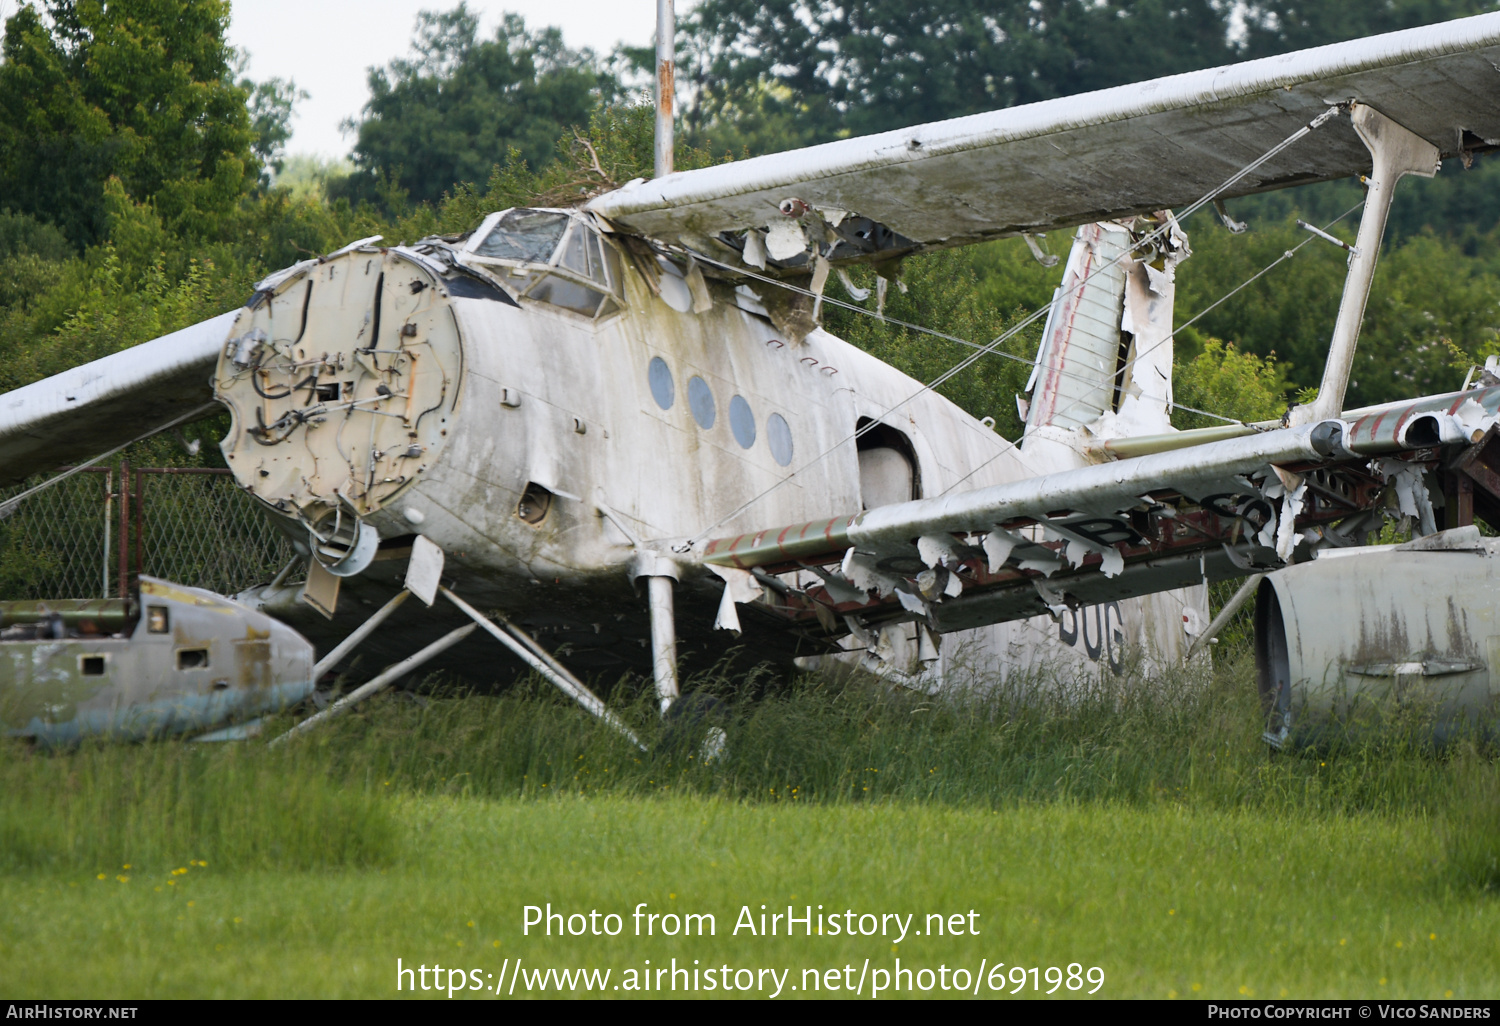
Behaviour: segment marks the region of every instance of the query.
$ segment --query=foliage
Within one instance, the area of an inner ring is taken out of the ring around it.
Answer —
[[[177,233],[194,236],[210,235],[254,180],[258,170],[245,92],[231,81],[232,51],[223,38],[230,12],[226,0],[142,0],[127,4],[71,0],[43,0],[45,14],[29,3],[7,20],[0,74],[0,194],[14,210],[57,224],[77,247],[94,243],[104,236],[107,215],[101,186],[116,176],[130,195],[154,198],[165,222]]]
[[[297,86],[294,80],[272,78],[257,84],[247,79],[240,82],[240,87],[249,94],[248,106],[254,140],[252,148],[261,165],[278,176],[282,173],[286,158],[285,145],[291,136],[290,122],[296,102],[310,98],[310,94]],[[263,184],[269,184],[270,178],[269,173],[262,178]]]
[[[348,180],[343,195],[374,200],[386,181],[417,201],[435,202],[458,184],[487,181],[498,156],[514,150],[532,167],[541,167],[552,157],[555,141],[572,127],[584,125],[598,102],[614,98],[614,80],[596,68],[592,52],[567,49],[555,27],[529,33],[520,15],[507,14],[493,39],[478,39],[478,16],[462,4],[447,13],[420,12],[411,57],[369,71],[370,99],[360,122],[348,126],[358,132],[353,155],[359,171]]]
[[[1282,368],[1273,361],[1242,352],[1216,339],[1205,339],[1201,344],[1199,352],[1189,360],[1177,360],[1173,378],[1174,400],[1181,405],[1207,411],[1245,422],[1274,420],[1285,411],[1287,386]],[[1216,426],[1223,421],[1178,408],[1172,413],[1174,427],[1185,429]]]
[[[1500,347],[1500,269],[1466,256],[1460,243],[1423,231],[1389,247],[1378,266],[1349,385],[1348,407],[1458,389],[1469,366]],[[1321,378],[1328,342],[1336,317],[1346,271],[1346,253],[1316,238],[1271,272],[1208,313],[1195,327],[1204,333],[1232,343],[1242,352],[1282,363],[1288,385],[1298,388],[1316,387]],[[1195,316],[1309,236],[1288,220],[1278,224],[1257,222],[1246,235],[1233,236],[1219,228],[1210,217],[1200,216],[1190,224],[1195,255],[1178,270],[1178,323]],[[1333,228],[1333,233],[1352,241],[1347,221]]]
[[[1198,0],[993,0],[980,6],[947,0],[882,0],[854,5],[822,0],[706,0],[695,6],[681,27],[679,81],[689,88],[686,123],[697,135],[736,136],[776,150],[1052,98],[1475,13],[1494,7],[1492,0],[1389,0],[1378,5],[1347,0],[1317,4],[1280,0],[1244,5]],[[649,53],[633,52],[637,65],[650,67]]]

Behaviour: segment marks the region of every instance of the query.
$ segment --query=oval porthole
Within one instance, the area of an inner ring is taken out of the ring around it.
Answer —
[[[793,457],[793,443],[790,428],[786,420],[779,414],[772,414],[767,421],[767,439],[770,450],[777,463],[783,466],[789,465]]]
[[[747,400],[738,394],[731,398],[729,406],[729,417],[732,433],[741,448],[748,449],[752,447],[756,439],[756,429],[755,418]]]
[[[670,369],[662,357],[653,357],[649,364],[648,371],[649,386],[653,397],[658,406],[664,410],[670,409],[675,399],[675,385]]]
[[[713,395],[709,386],[701,377],[692,376],[688,384],[688,399],[693,417],[700,427],[706,430],[712,428],[716,419],[716,410]]]

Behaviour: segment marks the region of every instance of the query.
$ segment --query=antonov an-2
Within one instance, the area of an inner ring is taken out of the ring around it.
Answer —
[[[7,733],[57,741],[96,731],[125,735],[200,730],[297,700],[339,667],[395,665],[354,692],[366,695],[420,665],[449,667],[484,685],[532,668],[629,733],[579,679],[650,666],[664,712],[678,696],[678,658],[716,658],[734,639],[753,658],[810,669],[858,668],[914,688],[977,687],[1040,664],[1107,668],[1134,652],[1159,663],[1183,659],[1207,633],[1206,582],[1269,572],[1256,593],[1260,682],[1273,743],[1381,696],[1433,702],[1444,722],[1493,721],[1500,680],[1500,616],[1493,595],[1497,549],[1471,523],[1500,511],[1496,376],[1463,391],[1355,411],[1341,405],[1392,193],[1400,178],[1500,145],[1500,13],[629,183],[572,209],[497,211],[465,235],[393,246],[371,238],[268,276],[241,309],[0,396],[0,467],[11,482],[162,427],[216,400],[234,416],[221,448],[236,481],[306,554],[309,583],[261,585],[227,601],[150,583],[106,619],[19,608],[0,650],[0,719]],[[1170,425],[1174,269],[1190,252],[1176,217],[1209,201],[1360,174],[1368,192],[1319,398],[1278,423],[1175,432]],[[862,263],[893,277],[900,258],[928,249],[1076,228],[1028,389],[1025,435],[1016,445],[934,392],[817,326],[828,276]],[[1396,548],[1363,546],[1388,509],[1411,516],[1418,540]],[[291,634],[273,644],[267,617],[305,633],[324,655],[315,664]],[[240,637],[204,641],[212,605]],[[163,653],[159,673],[128,653],[153,642]]]

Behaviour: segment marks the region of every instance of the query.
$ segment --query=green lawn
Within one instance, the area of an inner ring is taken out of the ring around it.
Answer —
[[[1043,990],[1048,967],[1103,970],[1102,996],[1497,997],[1500,988],[1500,779],[1491,750],[1470,744],[1435,754],[1417,733],[1351,736],[1321,751],[1268,758],[1244,668],[1208,680],[1120,681],[1052,703],[1010,693],[972,704],[802,683],[738,703],[727,723],[731,757],[708,765],[659,736],[647,687],[612,698],[655,749],[649,756],[545,693],[421,700],[388,695],[292,745],[95,745],[51,754],[0,744],[0,993],[8,997],[396,996],[397,967],[443,966],[441,982],[509,990],[516,970],[610,970],[604,994],[626,996],[646,969],[709,969],[766,996],[781,978],[781,998],[806,996],[808,984],[892,988],[899,957],[903,992],[940,980],[990,993],[991,968],[1036,968]],[[758,917],[765,910],[912,916],[907,936],[881,935],[764,936],[734,930],[743,905]],[[522,935],[525,905],[620,917],[618,937]],[[646,914],[713,914],[713,936],[635,936],[633,910],[643,902]],[[927,915],[961,916],[963,935],[928,935]]]
[[[0,987],[7,995],[62,997],[393,997],[396,962],[499,973],[506,957],[532,968],[611,968],[611,987],[626,969],[677,963],[786,970],[787,998],[805,969],[907,967],[978,969],[978,964],[1101,967],[1107,996],[1494,996],[1500,992],[1500,899],[1446,883],[1437,839],[1420,819],[1337,815],[1287,818],[1223,811],[1060,804],[980,811],[897,804],[873,806],[749,805],[717,798],[492,800],[391,797],[400,843],[386,866],[316,871],[227,871],[217,866],[163,863],[104,867],[105,873],[27,871],[0,883]],[[731,931],[742,904],[758,914],[762,903],[865,912],[926,914],[977,911],[978,937],[759,937]],[[620,912],[625,930],[616,938],[522,936],[523,905],[550,903],[555,910]],[[641,901],[657,912],[712,912],[718,923],[715,937],[633,938],[629,913]]]

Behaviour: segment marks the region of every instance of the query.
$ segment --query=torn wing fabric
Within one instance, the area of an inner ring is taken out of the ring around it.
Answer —
[[[710,570],[724,581],[725,587],[714,626],[718,629],[728,630],[738,635],[742,632],[735,604],[751,602],[762,594],[762,587],[750,572],[728,567],[709,566]]]
[[[238,309],[6,393],[0,400],[0,484],[12,484],[33,474],[97,455],[113,441],[136,436],[214,400],[211,376],[238,312]]]
[[[1332,105],[1356,98],[1433,143],[1446,158],[1478,145],[1500,144],[1500,13],[1493,13],[1251,61],[694,170],[636,183],[594,199],[590,208],[631,230],[664,238],[770,228],[765,245],[771,256],[802,249],[803,228],[776,210],[844,210],[882,224],[922,247],[957,244],[1181,207],[1204,195]],[[1371,158],[1346,118],[1336,119],[1267,162],[1224,194],[1228,197],[1368,172]]]

